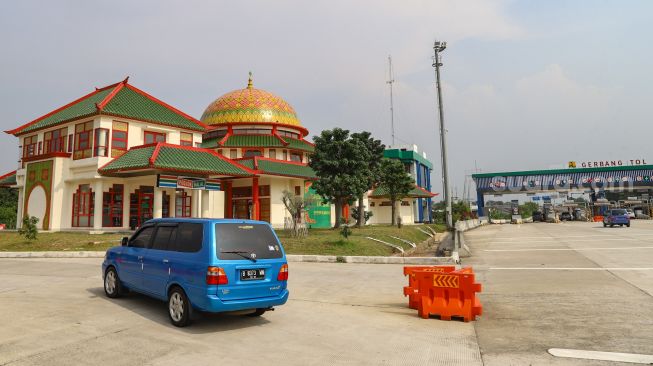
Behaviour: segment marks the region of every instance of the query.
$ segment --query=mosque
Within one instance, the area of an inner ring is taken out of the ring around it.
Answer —
[[[283,227],[289,216],[281,200],[284,190],[298,196],[315,195],[310,185],[317,178],[307,162],[315,147],[307,138],[309,132],[301,123],[293,107],[283,99],[267,91],[254,88],[251,75],[246,88],[232,91],[212,101],[198,120],[130,84],[127,79],[95,90],[43,116],[7,132],[19,138],[20,159],[18,169],[0,177],[0,186],[17,187],[19,199],[17,223],[25,214],[39,218],[39,230],[85,230],[93,232],[134,229],[151,218],[170,217],[209,217],[265,220],[276,227]],[[335,217],[332,205],[318,204],[307,212],[306,222],[313,227],[330,227]],[[415,221],[413,202],[434,196],[424,189],[417,189],[399,206],[405,223]],[[380,208],[381,204],[371,204],[372,197],[377,200],[384,198],[370,191],[370,204]]]

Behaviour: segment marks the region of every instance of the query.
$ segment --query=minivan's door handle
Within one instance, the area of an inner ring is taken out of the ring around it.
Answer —
[[[167,259],[163,259],[163,263],[169,263],[169,260]]]

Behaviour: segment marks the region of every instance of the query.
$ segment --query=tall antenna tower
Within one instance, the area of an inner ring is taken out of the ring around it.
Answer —
[[[389,79],[386,84],[389,84],[390,90],[390,101],[391,123],[391,127],[392,145],[394,148],[395,144],[395,136],[394,119],[393,96],[393,86],[394,80],[393,76],[392,61],[391,56],[390,54],[388,58],[389,64]]]

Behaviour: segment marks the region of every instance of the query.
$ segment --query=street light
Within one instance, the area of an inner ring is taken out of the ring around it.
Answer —
[[[441,90],[440,75],[440,66],[442,66],[440,55],[446,48],[447,43],[435,40],[433,48],[434,50],[434,57],[432,66],[435,68],[437,95],[439,113],[440,131],[440,137],[441,157],[443,186],[446,205],[445,214],[447,227],[450,229],[453,228],[452,215],[452,201],[449,183],[446,151],[446,131],[444,123],[443,107]]]

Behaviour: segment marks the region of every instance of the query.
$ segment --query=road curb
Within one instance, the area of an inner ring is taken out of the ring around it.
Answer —
[[[0,258],[103,258],[105,254],[105,251],[42,251],[38,252],[0,252]]]
[[[286,255],[289,262],[337,263],[388,264],[403,264],[426,265],[448,264],[455,263],[454,257],[404,257],[362,256],[343,256],[321,255]],[[44,251],[42,252],[0,252],[0,258],[104,258],[105,251],[77,251],[73,252],[63,251]]]

